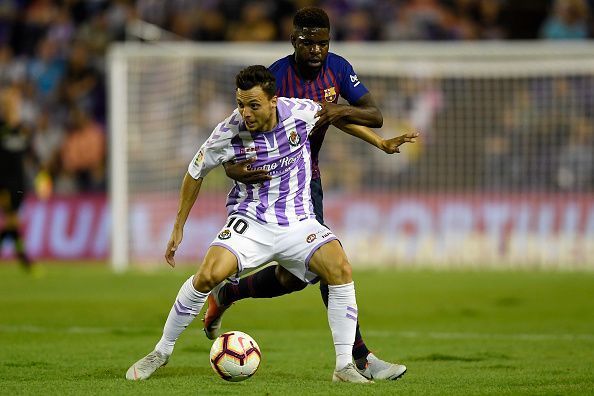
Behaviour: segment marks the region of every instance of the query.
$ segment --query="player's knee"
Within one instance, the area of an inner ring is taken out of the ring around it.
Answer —
[[[307,283],[302,281],[296,277],[288,271],[279,265],[275,271],[275,275],[280,284],[287,290],[291,292],[298,291],[304,289],[307,285]]]
[[[222,281],[216,274],[212,265],[208,265],[208,263],[204,261],[200,269],[194,277],[193,281],[193,285],[196,290],[205,293],[209,292],[217,285]]]
[[[328,277],[327,282],[330,284],[337,285],[349,283],[352,281],[352,269],[350,264],[345,256],[340,256],[342,257],[337,257],[333,264],[329,266],[328,271]]]
[[[193,284],[194,288],[198,291],[202,293],[208,293],[216,286],[222,281],[219,280],[211,273],[200,272],[197,276],[194,277]]]

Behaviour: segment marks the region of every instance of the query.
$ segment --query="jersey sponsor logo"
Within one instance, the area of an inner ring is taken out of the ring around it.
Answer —
[[[301,140],[301,138],[298,133],[294,130],[290,132],[289,138],[289,142],[293,147],[298,146]]]
[[[311,234],[306,237],[306,241],[307,243],[311,243],[317,239],[316,234]]]
[[[356,74],[354,75],[350,75],[350,79],[353,84],[353,87],[357,87],[360,83]]]
[[[324,89],[324,97],[327,102],[334,102],[337,96],[336,91],[334,86]]]
[[[231,237],[231,233],[230,230],[226,229],[222,231],[221,231],[218,236],[219,239],[224,240],[229,239]]]
[[[302,151],[298,150],[287,156],[281,158],[277,161],[266,163],[257,163],[248,165],[246,169],[253,170],[264,170],[268,171],[270,175],[278,175],[286,172],[291,170],[295,163],[302,160],[303,155]]]
[[[330,232],[328,232],[324,234],[320,237],[323,239],[328,237],[332,235],[332,233]]]

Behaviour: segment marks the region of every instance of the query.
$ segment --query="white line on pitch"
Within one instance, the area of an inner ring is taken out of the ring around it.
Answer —
[[[574,340],[579,340],[594,341],[594,334],[570,334],[566,333],[558,334],[513,333],[481,333],[459,332],[429,332],[407,331],[392,332],[384,331],[372,331],[366,331],[366,334],[378,336],[397,336],[405,338],[421,338],[444,339],[459,339],[463,340],[470,339],[490,339],[513,340],[540,341],[558,340],[561,341],[565,340],[569,341]]]
[[[365,333],[370,336],[385,337],[419,338],[442,339],[458,339],[462,340],[471,339],[489,339],[512,340],[541,341],[570,341],[575,340],[594,341],[594,334],[572,334],[568,333],[556,334],[512,333],[481,333],[459,332],[436,332],[402,331],[393,332],[387,331],[376,331],[370,330]],[[56,328],[31,325],[0,325],[0,333],[36,333],[79,334],[134,333],[158,333],[161,328],[123,327],[74,327]],[[300,332],[315,332],[312,330],[303,330]]]

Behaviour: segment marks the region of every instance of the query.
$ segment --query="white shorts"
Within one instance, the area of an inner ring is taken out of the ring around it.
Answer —
[[[317,281],[317,275],[309,270],[309,261],[316,250],[325,244],[338,238],[327,228],[314,219],[306,219],[289,226],[281,226],[274,224],[262,224],[255,220],[239,215],[232,215],[227,220],[226,224],[210,246],[221,246],[232,252],[238,260],[238,277],[242,272],[254,269],[272,261],[276,261],[299,279],[311,283]]]

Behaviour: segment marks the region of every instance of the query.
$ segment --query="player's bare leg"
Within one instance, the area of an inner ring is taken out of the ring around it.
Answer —
[[[336,239],[321,246],[312,256],[309,262],[309,269],[316,274],[329,285],[329,296],[327,313],[336,352],[336,363],[332,380],[336,382],[368,383],[372,382],[359,373],[352,362],[352,350],[354,342],[358,313],[351,267],[342,248]]]
[[[126,373],[126,378],[130,380],[141,380],[149,378],[157,369],[165,365],[173,351],[176,341],[181,334],[199,313],[212,289],[226,278],[236,273],[238,265],[236,256],[228,250],[219,246],[210,247],[202,264],[195,275],[186,280],[180,289],[165,324],[162,337],[156,345],[153,351],[132,365]]]

